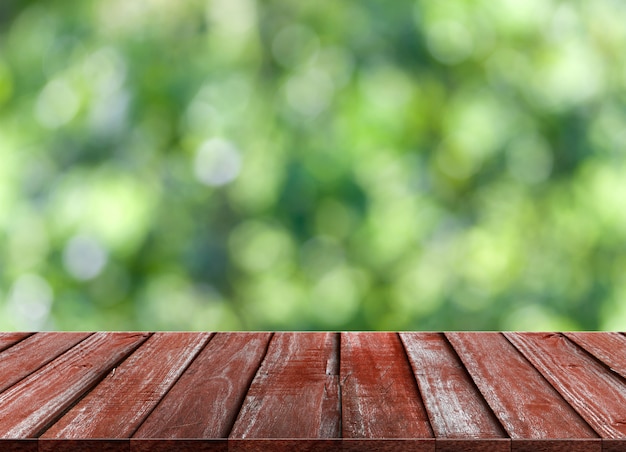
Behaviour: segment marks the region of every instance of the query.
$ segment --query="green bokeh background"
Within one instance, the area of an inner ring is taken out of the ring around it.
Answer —
[[[0,330],[161,330],[378,330],[570,330],[625,329],[626,318],[626,3],[619,0],[448,0],[444,1],[140,0],[29,1],[3,0],[0,4]]]

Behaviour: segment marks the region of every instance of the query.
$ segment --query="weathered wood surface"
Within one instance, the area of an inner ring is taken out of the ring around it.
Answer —
[[[472,450],[505,451],[511,448],[505,432],[476,387],[474,383],[450,345],[442,334],[434,333],[401,333],[400,336],[405,348],[415,376],[419,385],[421,396],[429,416],[430,423],[438,440],[438,450],[468,448],[472,446]]]
[[[32,333],[26,333],[14,332],[12,333],[0,333],[0,351],[1,351],[32,335]]]
[[[466,333],[448,333],[446,334],[486,401],[491,407],[511,438],[537,439],[592,438],[596,436],[586,423],[528,361],[500,334],[488,333],[477,333],[470,335]]]
[[[71,409],[43,434],[40,438],[129,438],[166,393],[209,339],[209,333],[196,334],[184,333],[156,333],[146,340],[143,346],[117,367],[114,367],[100,384]]]
[[[89,336],[91,333],[42,333],[28,337],[14,346],[0,354],[0,393],[53,360]]]
[[[143,452],[157,450],[250,451],[469,451],[626,451],[626,337],[620,333],[193,333],[84,333],[0,333],[0,450],[61,452],[66,450]]]
[[[144,333],[96,333],[67,352],[9,388],[0,394],[0,438],[20,438],[37,437],[68,408],[95,385],[105,374],[149,336]]]
[[[137,438],[224,438],[228,437],[252,380],[265,354],[271,333],[253,333],[249,334],[223,333],[213,338],[155,410],[150,415],[133,436]]]
[[[427,416],[420,398],[416,382],[398,336],[392,333],[382,333],[375,335],[364,333],[344,333],[341,337],[341,355],[342,431],[344,438],[434,438]]]
[[[340,409],[337,384],[337,357],[338,337],[337,333],[276,333],[271,340],[267,354],[248,391],[239,415],[229,436],[233,438],[330,438],[338,436],[340,425]]]
[[[626,378],[626,353],[621,352],[626,350],[626,336],[615,332],[598,334],[600,333],[578,332],[580,333],[565,333],[565,336],[577,344],[609,367],[613,371]]]
[[[561,394],[566,401],[584,418],[591,427],[603,437],[613,439],[626,438],[626,387],[621,377],[614,373],[607,371],[606,367],[575,345],[561,334],[525,333],[506,333],[508,338]]]

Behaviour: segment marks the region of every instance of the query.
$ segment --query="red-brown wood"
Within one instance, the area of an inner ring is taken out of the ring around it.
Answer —
[[[221,452],[228,452],[229,448],[227,439],[169,439],[163,438],[157,439],[131,438],[130,443],[130,452]]]
[[[198,356],[162,401],[141,426],[134,435],[135,438],[227,438],[235,420],[251,382],[265,354],[271,333],[218,333]]]
[[[576,343],[611,368],[611,370],[626,378],[626,341],[626,337],[622,334],[614,332],[599,333],[597,332],[578,332],[576,333],[564,333],[566,337]]]
[[[0,335],[0,344],[7,346],[0,353],[0,452],[25,451],[63,452],[72,450],[141,452],[165,450],[238,452],[307,450],[314,451],[425,451],[440,452],[535,451],[625,451],[626,443],[626,336],[614,333],[398,333],[218,333],[212,336],[208,333],[14,333]],[[584,419],[605,438],[601,440]]]
[[[89,336],[92,333],[38,333],[27,338],[0,353],[0,393],[53,360]]]
[[[16,332],[7,333],[0,333],[0,352],[12,346],[22,340],[33,334],[34,333]]]
[[[38,452],[122,452],[130,452],[130,444],[128,439],[49,439],[44,441],[38,440]]]
[[[607,439],[602,439],[602,452],[624,452],[626,449],[626,444],[624,444],[624,440],[619,439],[615,440]]]
[[[601,439],[589,440],[582,440],[573,438],[567,439],[520,439],[512,441],[511,451],[514,452],[598,452],[604,452],[604,448]]]
[[[52,438],[129,438],[183,372],[209,339],[211,333],[155,333],[138,348],[130,357],[109,373],[101,383],[40,437],[43,439]]]
[[[434,440],[428,441],[433,435],[426,412],[422,404],[416,382],[398,336],[393,333],[343,333],[341,337],[340,372],[342,403],[342,433],[344,438],[377,438],[381,439],[404,438],[421,438],[426,440],[415,444],[416,450],[434,450]]]
[[[437,450],[510,451],[510,441],[501,439],[508,438],[465,369],[443,335],[436,333],[399,333],[419,386],[421,395],[437,440]]]
[[[555,333],[506,333],[507,337],[579,413],[603,438],[612,439],[626,438],[626,387],[622,378],[611,372],[607,372],[606,368],[561,334]]]
[[[593,431],[528,361],[500,333],[446,333],[446,335],[482,394],[512,439],[512,450],[525,450],[525,444],[516,440],[581,438],[591,440],[576,444],[586,451],[599,447],[600,443],[592,440],[597,437]]]
[[[228,452],[291,452],[295,451],[312,452],[341,452],[345,451],[342,441],[337,439],[319,439],[315,438],[299,439],[279,439],[275,438],[269,439],[251,439],[231,438],[228,442]]]
[[[360,452],[364,451],[373,452],[434,452],[437,450],[434,438],[388,438],[384,439],[378,438],[344,438],[342,442],[342,452]]]
[[[229,438],[325,438],[339,436],[340,417],[336,386],[338,337],[337,333],[276,333],[272,338],[265,358],[252,383]]]
[[[436,438],[436,452],[510,452],[511,448],[511,442],[510,438],[497,438],[487,439],[475,438],[471,439],[455,438]]]
[[[401,333],[400,335],[420,388],[422,399],[428,412],[431,425],[437,437],[450,438],[506,438],[505,433],[443,335],[434,333]]]
[[[38,452],[38,443],[37,439],[0,439],[0,451],[5,452]]]
[[[0,395],[0,438],[25,438],[37,436],[79,398],[93,387],[107,372],[130,353],[148,337],[148,333],[96,333],[42,368],[11,387]]]

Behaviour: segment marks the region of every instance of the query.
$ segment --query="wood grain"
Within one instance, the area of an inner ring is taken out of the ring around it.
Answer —
[[[500,333],[445,333],[447,337],[487,402],[511,438],[523,440],[536,439],[593,438],[597,437],[593,431],[529,362]]]
[[[606,368],[561,334],[527,333],[506,333],[507,337],[561,394],[566,401],[604,438],[613,439],[626,438],[626,386],[622,378],[611,372],[607,372]]]
[[[421,395],[436,437],[440,438],[506,438],[505,433],[456,355],[442,334],[432,333],[399,333],[419,386]]]
[[[137,438],[227,438],[232,427],[251,382],[265,354],[272,333],[218,333],[203,350],[133,436]]]
[[[626,349],[626,337],[622,334],[615,332],[597,333],[599,332],[577,332],[575,333],[563,333],[567,338],[574,342],[608,366],[613,371],[626,378],[626,353],[617,353]]]
[[[12,346],[22,340],[33,334],[34,333],[18,332],[2,332],[0,335],[0,352]]]
[[[180,450],[216,452],[349,451],[509,452],[614,452],[626,450],[626,335],[611,333],[216,333],[0,333],[0,452],[26,451],[63,452],[72,450],[138,452]]]
[[[146,333],[96,333],[42,368],[11,387],[0,395],[0,438],[22,438],[35,437],[46,427],[56,420],[62,412],[69,407],[96,384],[106,373],[144,341],[150,335]]]
[[[49,333],[39,333],[29,337],[0,353],[0,393],[53,360],[92,334],[90,333]]]
[[[276,333],[272,338],[266,356],[253,381],[229,437],[233,439],[242,438],[329,438],[339,436],[340,416],[337,383],[338,335],[334,333]]]
[[[187,367],[210,338],[210,333],[156,333],[147,340],[126,360],[113,371],[92,391],[43,434],[40,439],[55,438],[75,439],[88,438],[129,438]]]
[[[347,438],[377,438],[381,439],[400,438],[432,438],[433,435],[426,412],[422,404],[416,382],[399,338],[396,333],[341,333],[341,373],[340,371],[342,402],[342,437]]]

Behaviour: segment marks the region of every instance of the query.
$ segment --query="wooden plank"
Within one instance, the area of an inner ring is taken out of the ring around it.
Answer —
[[[404,346],[419,387],[423,402],[428,413],[432,428],[437,439],[437,450],[507,451],[511,449],[508,437],[443,335],[439,333],[399,333]]]
[[[611,368],[611,370],[626,378],[626,354],[622,353],[615,353],[619,350],[626,350],[626,337],[622,334],[615,332],[578,332],[574,333],[564,333],[564,335]]]
[[[344,438],[375,438],[382,439],[405,438],[424,438],[424,442],[414,442],[416,450],[434,450],[434,442],[433,435],[426,412],[422,404],[416,382],[399,338],[395,333],[341,333],[341,357],[342,433]]]
[[[34,333],[20,332],[4,332],[0,334],[0,352],[10,347],[33,334]]]
[[[572,443],[570,450],[599,450],[600,444],[595,433],[542,376],[511,344],[501,333],[445,333],[448,339],[486,400],[504,428],[512,439],[512,450],[524,450],[525,443],[519,440],[582,439],[588,439],[591,441]]]
[[[0,395],[0,438],[20,438],[35,437],[100,380],[106,373],[144,341],[150,335],[146,333],[96,333],[42,368],[11,387]]]
[[[435,436],[449,438],[505,438],[506,434],[484,400],[465,369],[443,335],[435,333],[401,333],[400,337],[404,345],[421,393]]]
[[[47,332],[33,335],[0,353],[0,393],[53,360],[92,334],[90,333],[59,333]]]
[[[229,437],[233,439],[251,438],[330,438],[339,436],[340,415],[337,385],[338,333],[277,333],[272,337],[266,356],[253,381]]]
[[[591,426],[602,438],[613,439],[626,438],[626,385],[621,377],[608,371],[605,367],[561,334],[529,333],[506,333],[506,336],[561,394]]]
[[[95,388],[42,435],[39,440],[51,438],[78,439],[93,438],[129,438],[187,367],[210,338],[211,333],[156,333],[147,340],[127,359],[115,369]]]
[[[203,350],[133,436],[139,438],[226,438],[230,432],[251,382],[266,352],[272,333],[218,333]]]

